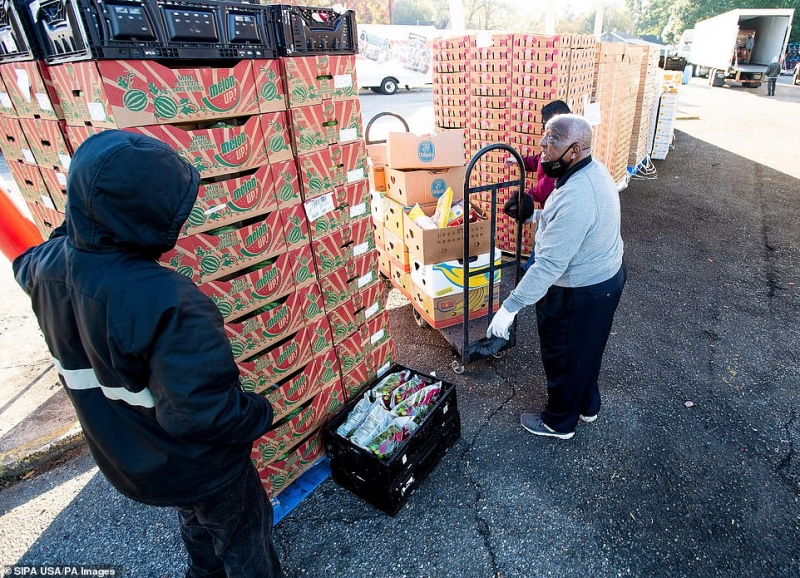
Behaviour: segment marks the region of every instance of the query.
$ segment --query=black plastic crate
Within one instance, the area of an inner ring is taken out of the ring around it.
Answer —
[[[4,0],[0,5],[0,63],[30,60],[34,60],[40,56],[40,52],[34,38],[30,38],[32,30],[26,29],[27,21],[20,17],[17,7],[10,0]]]
[[[298,56],[320,54],[358,54],[358,37],[354,10],[348,10],[342,13],[329,8],[308,7],[285,5],[271,5],[278,36],[281,56]]]
[[[323,429],[326,453],[329,457],[333,480],[385,513],[395,515],[438,463],[450,447],[460,438],[461,428],[455,385],[443,381],[439,400],[423,422],[399,450],[388,460],[381,460],[371,452],[355,445],[349,440],[338,435],[335,431],[345,420],[361,396],[352,402]],[[395,363],[384,375],[405,369],[410,369],[430,385],[441,380]],[[376,379],[371,387],[381,379]]]
[[[268,7],[244,2],[173,0],[18,0],[37,38],[45,60],[50,64],[91,59],[159,59],[190,60],[213,59],[276,58],[278,54],[276,33]]]

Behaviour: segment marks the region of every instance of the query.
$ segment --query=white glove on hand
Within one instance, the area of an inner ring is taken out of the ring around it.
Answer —
[[[526,220],[525,219],[524,224],[537,223],[539,219],[542,212],[542,209],[535,209],[533,215]]]
[[[514,320],[517,312],[510,312],[502,305],[494,315],[486,333],[487,338],[492,336],[501,337],[507,340],[510,338],[510,327]]]

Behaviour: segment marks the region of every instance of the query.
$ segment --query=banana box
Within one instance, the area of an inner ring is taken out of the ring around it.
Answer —
[[[412,304],[426,322],[434,328],[439,329],[462,324],[464,312],[463,295],[459,293],[437,297],[433,297],[428,295],[412,282]],[[470,289],[469,294],[469,319],[474,320],[488,315],[489,285]],[[492,311],[496,311],[499,307],[500,284],[494,284]]]
[[[425,265],[412,254],[410,255],[411,267],[410,275],[414,285],[431,297],[438,297],[455,294],[462,295],[464,286],[464,267],[463,260],[454,260],[429,265]],[[470,259],[469,267],[470,273],[470,288],[487,287],[489,283],[489,253],[485,253]],[[502,264],[502,252],[495,248],[494,263],[497,268]],[[501,283],[501,269],[495,269],[493,283]],[[481,274],[471,275],[478,272]]]

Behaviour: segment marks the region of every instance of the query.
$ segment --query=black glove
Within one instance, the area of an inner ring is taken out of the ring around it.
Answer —
[[[514,191],[510,196],[508,200],[503,207],[503,213],[513,219],[523,222],[530,218],[534,213],[534,203],[532,197],[527,194],[523,194],[523,198],[521,203],[519,203],[519,191]]]

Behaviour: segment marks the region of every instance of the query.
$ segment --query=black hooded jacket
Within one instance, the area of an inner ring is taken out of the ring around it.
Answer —
[[[218,309],[188,278],[162,266],[155,259],[173,247],[196,198],[200,174],[164,143],[142,135],[110,129],[91,137],[76,151],[68,175],[67,219],[48,241],[27,251],[13,262],[16,280],[32,298],[32,305],[64,385],[74,405],[92,455],[107,479],[123,494],[148,504],[176,506],[193,504],[221,490],[248,466],[251,443],[270,428],[273,412],[266,398],[241,391],[239,375]]]

